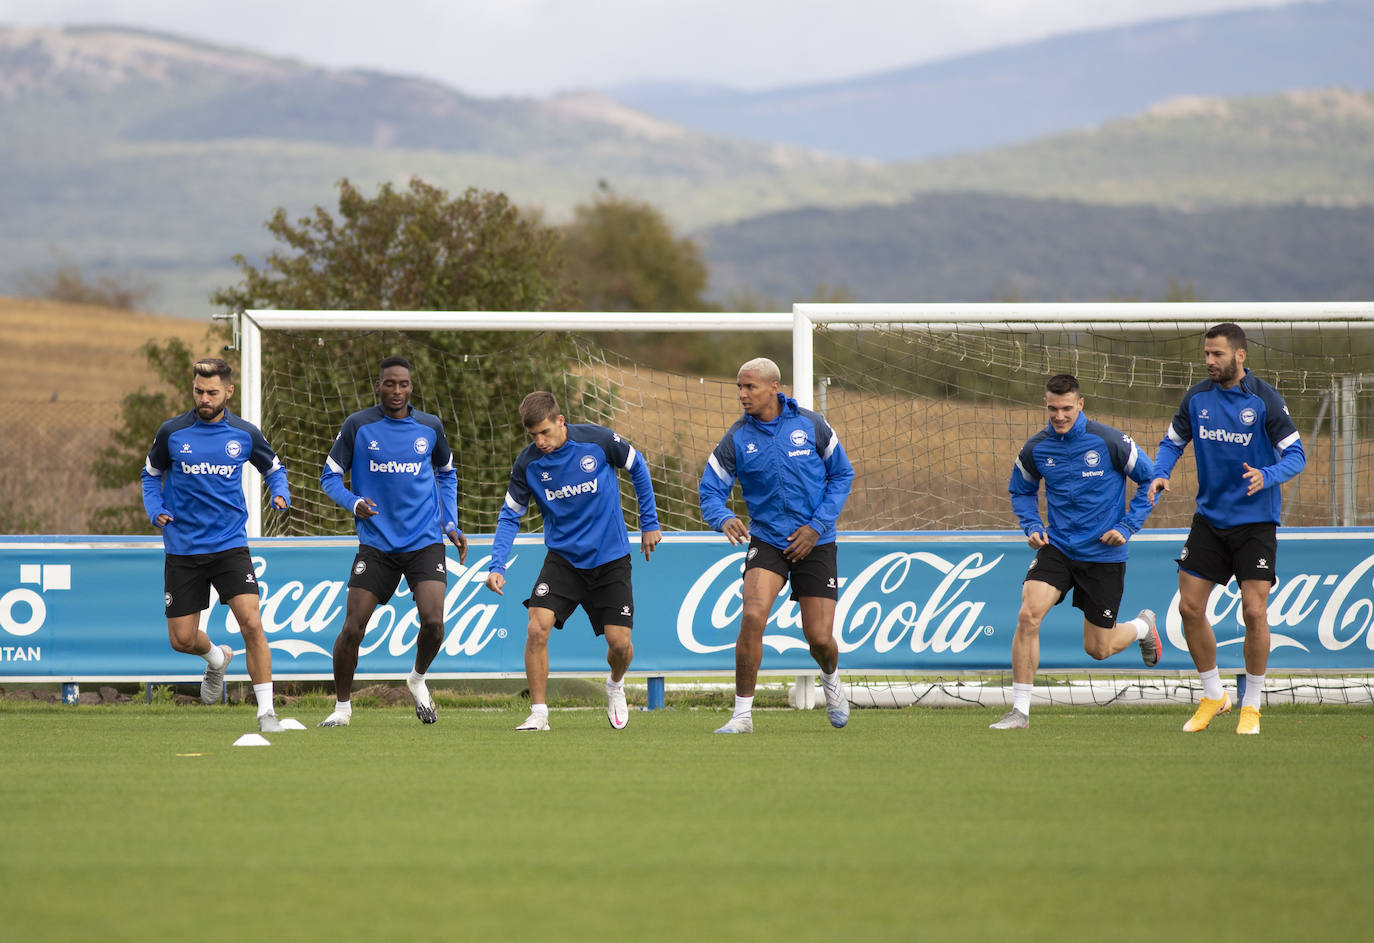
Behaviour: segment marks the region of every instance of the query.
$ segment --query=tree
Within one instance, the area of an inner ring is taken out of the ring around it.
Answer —
[[[404,310],[546,310],[563,303],[558,232],[517,210],[504,194],[470,189],[452,199],[444,190],[413,178],[403,191],[385,183],[371,199],[346,179],[340,181],[337,216],[317,205],[312,214],[292,222],[283,208],[275,209],[266,226],[283,247],[269,253],[261,269],[236,254],[243,281],[211,294],[212,302],[240,311],[254,308]],[[565,383],[570,346],[565,339],[549,334],[514,335],[502,332],[388,333],[384,317],[375,331],[330,333],[328,339],[292,337],[289,332],[268,332],[264,338],[263,367],[265,376],[290,379],[290,395],[265,396],[262,427],[286,465],[293,494],[310,496],[318,513],[266,517],[289,534],[343,533],[351,529],[351,516],[321,495],[317,476],[327,448],[345,417],[340,388],[353,386],[366,398],[381,355],[401,352],[413,362],[418,407],[438,413],[467,461],[504,470],[527,440],[514,408],[531,388],[556,389],[569,407]],[[493,528],[505,486],[505,474],[460,477],[460,503],[466,528]],[[447,367],[462,364],[456,379]]]
[[[563,246],[567,261],[566,272],[575,310],[653,312],[712,310],[704,295],[710,278],[699,248],[691,239],[677,237],[660,211],[650,204],[617,197],[603,181],[591,203],[574,207],[574,219],[563,231]]]
[[[79,264],[63,253],[57,253],[57,267],[46,273],[26,272],[20,277],[19,292],[22,296],[71,303],[96,305],[130,310],[143,308],[156,293],[154,286],[144,277],[126,273],[119,275],[106,274],[92,281],[84,275]]]

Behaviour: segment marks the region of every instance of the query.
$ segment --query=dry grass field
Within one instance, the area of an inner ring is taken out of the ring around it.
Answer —
[[[210,352],[215,346],[208,338],[209,324],[108,308],[26,299],[0,298],[0,508],[0,532],[85,533],[91,510],[122,500],[116,493],[97,490],[89,467],[96,451],[107,444],[124,396],[141,388],[157,389],[158,380],[139,350],[150,339],[180,338],[198,352]]]

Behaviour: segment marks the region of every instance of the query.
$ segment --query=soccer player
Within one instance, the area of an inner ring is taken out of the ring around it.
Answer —
[[[1018,454],[1009,482],[1011,504],[1029,546],[1037,552],[1023,581],[1020,607],[1012,643],[1013,705],[991,729],[1021,729],[1029,727],[1030,697],[1039,660],[1039,630],[1045,615],[1073,589],[1073,606],[1083,612],[1083,649],[1096,660],[1104,660],[1138,642],[1145,665],[1157,665],[1163,651],[1153,612],[1145,608],[1130,622],[1117,623],[1117,612],[1123,593],[1129,537],[1138,532],[1151,508],[1147,488],[1154,475],[1154,465],[1129,437],[1113,427],[1087,419],[1079,383],[1073,375],[1059,374],[1047,381],[1044,397],[1049,423],[1026,442]],[[1038,492],[1044,481],[1049,522],[1048,530],[1040,518]],[[1125,500],[1127,478],[1138,482],[1136,492],[1128,507]]]
[[[744,414],[732,425],[709,456],[698,488],[702,518],[713,529],[723,532],[733,546],[749,542],[744,567],[741,623],[736,644],[736,692],[732,718],[715,733],[736,734],[753,733],[752,706],[762,654],[762,636],[772,606],[787,580],[791,582],[791,598],[799,603],[804,637],[820,670],[831,725],[842,729],[849,719],[849,704],[838,675],[838,647],[832,632],[838,590],[836,522],[852,486],[853,470],[836,433],[820,414],[803,408],[780,392],[780,372],[774,361],[758,357],[743,364],[737,374],[737,390]],[[747,528],[726,504],[737,479],[752,522]]]
[[[391,356],[381,360],[376,388],[379,404],[347,416],[319,476],[322,488],[333,501],[353,513],[360,546],[352,565],[344,622],[333,648],[333,666],[337,706],[318,726],[348,726],[351,721],[351,690],[362,640],[376,606],[390,600],[404,574],[415,603],[419,621],[414,667],[406,680],[418,718],[424,725],[437,722],[437,712],[424,678],[443,641],[447,571],[443,535],[458,549],[460,563],[465,562],[468,540],[457,524],[457,479],[451,452],[440,418],[411,407],[413,388],[411,364],[403,357]],[[352,490],[343,484],[346,473]]]
[[[553,394],[537,390],[524,398],[518,412],[532,441],[516,458],[498,521],[486,586],[502,596],[508,559],[523,516],[532,498],[542,514],[547,554],[532,593],[524,603],[529,611],[524,659],[533,710],[517,731],[549,731],[546,689],[549,668],[548,641],[552,628],[560,628],[580,604],[598,637],[604,635],[608,647],[607,716],[612,729],[624,729],[628,720],[623,677],[632,660],[633,600],[629,543],[621,506],[617,469],[628,470],[638,501],[642,551],[646,562],[661,538],[652,484],[645,460],[630,444],[608,428],[591,424],[568,424]]]
[[[1156,455],[1156,477],[1148,489],[1151,502],[1170,490],[1169,477],[1188,442],[1193,440],[1198,482],[1196,510],[1178,562],[1179,608],[1186,641],[1203,686],[1203,699],[1183,728],[1187,733],[1205,730],[1215,716],[1230,711],[1233,702],[1222,688],[1216,656],[1216,639],[1205,612],[1214,584],[1227,584],[1233,576],[1239,583],[1245,631],[1243,646],[1246,682],[1236,733],[1259,734],[1261,695],[1271,645],[1266,600],[1276,578],[1277,526],[1280,520],[1280,485],[1304,471],[1307,457],[1282,395],[1246,368],[1247,342],[1243,328],[1230,322],[1214,326],[1205,333],[1204,350],[1208,378],[1188,388]]]
[[[142,472],[143,502],[150,521],[162,530],[165,552],[165,612],[172,649],[201,656],[208,664],[199,690],[202,703],[213,704],[222,697],[225,672],[235,652],[230,645],[214,645],[199,626],[200,614],[208,605],[211,585],[231,611],[242,634],[261,732],[278,732],[284,729],[274,712],[271,655],[261,622],[258,584],[246,541],[247,509],[241,480],[243,463],[251,462],[264,476],[272,496],[271,505],[282,512],[291,505],[286,471],[259,429],[225,408],[233,390],[231,365],[219,358],[207,358],[193,363],[193,409],[163,423],[157,431]]]

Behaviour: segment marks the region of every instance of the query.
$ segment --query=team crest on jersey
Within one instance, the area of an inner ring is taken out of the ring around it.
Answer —
[[[1256,411],[1250,407],[1243,408],[1238,416],[1243,425],[1253,425],[1257,418]]]
[[[798,447],[804,445],[806,441],[806,435],[804,431],[800,429],[797,429],[792,432],[789,437],[791,444]]]
[[[427,439],[421,437],[416,439],[412,446],[416,454],[423,455],[427,453],[429,446]]]
[[[590,473],[596,469],[597,465],[596,459],[591,455],[584,455],[579,462],[581,469],[585,472]]]
[[[1101,459],[1099,454],[1094,450],[1089,450],[1084,456],[1084,460],[1088,467],[1093,468],[1100,464]]]
[[[366,570],[367,566],[366,561],[362,560],[358,560],[355,564],[353,571],[355,575],[360,575]]]
[[[242,451],[241,443],[236,440],[232,440],[225,444],[225,453],[230,458],[238,458]]]
[[[546,596],[550,593],[550,588],[548,584],[544,582],[539,582],[534,589],[534,595],[540,597]]]

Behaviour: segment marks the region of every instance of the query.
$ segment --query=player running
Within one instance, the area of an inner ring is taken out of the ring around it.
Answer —
[[[1030,701],[1040,653],[1039,632],[1043,618],[1073,590],[1073,606],[1083,611],[1083,649],[1096,660],[1106,659],[1138,642],[1145,665],[1157,665],[1163,651],[1153,611],[1144,608],[1128,623],[1115,621],[1123,592],[1129,537],[1139,531],[1150,509],[1148,485],[1154,475],[1154,465],[1129,437],[1113,427],[1087,419],[1077,378],[1060,373],[1046,383],[1044,401],[1048,414],[1047,426],[1029,439],[1018,453],[1009,482],[1010,501],[1030,547],[1037,551],[1022,584],[1021,604],[1012,643],[1013,704],[1003,717],[989,726],[993,729],[1023,729],[1029,726]],[[1041,480],[1045,485],[1049,529],[1041,521],[1038,497]],[[1124,503],[1127,478],[1139,483],[1129,507]]]
[[[1205,730],[1215,716],[1230,711],[1233,702],[1220,683],[1215,635],[1205,613],[1213,584],[1227,584],[1234,576],[1239,583],[1245,631],[1243,646],[1246,684],[1236,733],[1259,735],[1261,695],[1270,647],[1267,598],[1276,577],[1277,535],[1281,503],[1279,485],[1297,476],[1306,466],[1305,450],[1282,395],[1246,368],[1247,339],[1241,326],[1227,322],[1213,327],[1205,333],[1204,354],[1209,378],[1189,387],[1158,449],[1155,478],[1148,489],[1151,502],[1170,490],[1169,477],[1189,441],[1193,441],[1198,483],[1195,515],[1178,562],[1179,610],[1188,647],[1203,686],[1203,699],[1182,730],[1190,732]]]
[[[401,356],[389,356],[380,362],[377,386],[379,405],[348,415],[328,455],[319,480],[326,495],[353,514],[360,545],[352,565],[344,622],[333,648],[333,666],[337,706],[318,726],[348,726],[351,721],[351,690],[364,632],[377,606],[390,600],[404,574],[420,618],[414,666],[406,680],[420,722],[433,725],[438,714],[424,678],[445,637],[443,615],[447,573],[443,534],[458,549],[460,563],[465,562],[468,540],[457,524],[457,478],[443,424],[437,416],[413,409],[410,404],[413,387],[410,363]],[[343,484],[346,473],[352,490]]]
[[[780,372],[774,361],[760,357],[742,364],[736,379],[743,415],[731,426],[709,457],[698,488],[702,518],[713,529],[723,532],[733,546],[748,542],[744,568],[741,624],[736,644],[736,694],[731,720],[714,732],[726,734],[753,733],[752,704],[762,653],[762,636],[772,605],[788,579],[791,584],[791,598],[799,602],[804,637],[820,670],[830,724],[838,729],[848,724],[849,704],[838,675],[838,647],[832,632],[838,590],[836,522],[850,491],[854,472],[836,433],[819,413],[803,408],[780,392]],[[748,529],[731,511],[727,502],[737,478],[750,515]]]
[[[249,462],[263,474],[276,510],[285,510],[291,505],[286,471],[258,427],[227,411],[226,405],[234,390],[231,366],[220,358],[206,358],[193,363],[193,409],[160,425],[141,474],[144,507],[152,524],[162,530],[165,552],[165,611],[171,648],[201,656],[208,664],[199,690],[202,703],[217,703],[223,694],[225,672],[235,653],[231,645],[214,645],[200,626],[200,613],[208,606],[211,585],[232,613],[240,629],[256,702],[259,729],[265,733],[284,730],[274,711],[270,652],[260,617],[258,584],[247,544],[247,510],[242,483],[242,466]]]
[[[524,398],[518,412],[532,441],[516,458],[498,521],[486,586],[502,596],[509,556],[524,513],[533,498],[542,516],[547,553],[531,596],[524,602],[529,614],[524,658],[532,706],[529,717],[515,729],[522,731],[546,731],[550,728],[546,699],[549,637],[581,604],[596,635],[606,637],[610,672],[606,682],[608,723],[615,729],[624,729],[628,720],[623,678],[632,660],[633,600],[629,543],[620,502],[618,469],[628,470],[638,499],[642,551],[647,562],[661,537],[652,484],[645,460],[631,445],[607,427],[589,424],[567,424],[552,393],[537,390]]]

